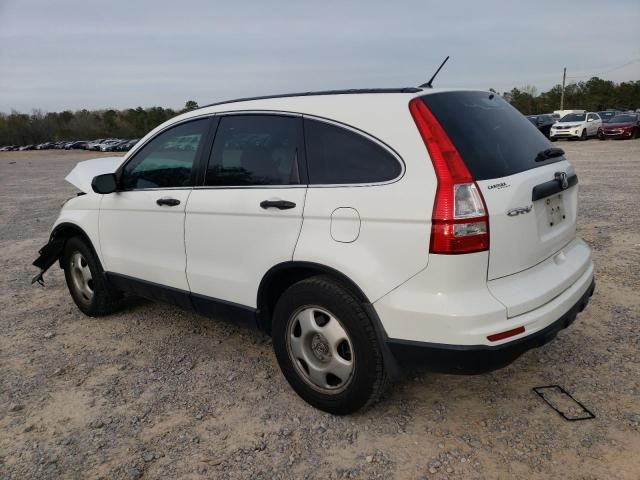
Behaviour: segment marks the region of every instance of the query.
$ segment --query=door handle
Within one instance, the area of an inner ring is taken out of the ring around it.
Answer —
[[[281,210],[291,209],[296,207],[296,203],[284,200],[265,200],[260,203],[260,207],[264,209],[273,208],[277,208]]]
[[[157,205],[160,206],[170,206],[170,207],[179,205],[180,204],[180,200],[173,198],[164,197],[157,200],[156,201]]]

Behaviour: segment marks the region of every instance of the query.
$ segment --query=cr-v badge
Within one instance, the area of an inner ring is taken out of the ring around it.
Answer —
[[[520,215],[529,213],[532,209],[533,205],[530,205],[526,207],[519,207],[511,209],[506,212],[508,216],[512,217]]]

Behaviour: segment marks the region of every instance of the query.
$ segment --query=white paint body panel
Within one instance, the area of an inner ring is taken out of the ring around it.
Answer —
[[[256,308],[258,287],[265,273],[276,264],[291,260],[300,231],[306,187],[294,188],[215,188],[195,189],[191,195],[187,208],[186,229],[187,274],[191,292]],[[259,206],[261,201],[278,199],[294,202],[297,207],[286,210],[274,208],[263,209]]]
[[[573,306],[589,288],[593,280],[593,265],[589,259],[586,270],[567,288],[549,301],[529,312],[508,318],[507,307],[490,292],[485,277],[482,273],[488,259],[486,251],[472,254],[453,256],[431,255],[428,267],[417,275],[376,302],[374,306],[383,323],[389,338],[452,345],[499,345],[525,337],[543,329],[557,320]],[[487,336],[516,328],[525,326],[525,332],[500,341],[490,342]],[[512,292],[501,299],[506,303],[522,300],[522,296]],[[532,285],[526,281],[521,286],[525,288]]]
[[[557,252],[575,238],[576,233],[578,185],[560,193],[566,218],[556,225],[550,225],[547,216],[546,198],[532,202],[532,191],[535,186],[553,180],[555,172],[565,172],[568,176],[574,174],[573,169],[568,162],[562,161],[522,172],[511,176],[477,182],[485,200],[489,212],[490,248],[488,279],[491,280],[513,274],[531,268]],[[509,217],[508,211],[514,208],[532,206],[531,212]],[[490,186],[506,182],[507,187],[497,189]]]
[[[103,260],[103,266],[105,270],[188,291],[189,289],[186,277],[186,260],[184,236],[185,209],[191,190],[145,190],[113,193],[103,196],[100,212],[100,242]],[[180,205],[172,207],[156,205],[156,199],[170,197],[180,200]]]
[[[549,302],[576,282],[592,265],[590,248],[581,240],[575,239],[550,258],[527,270],[519,273],[488,282],[488,288],[492,295],[507,307],[508,316],[513,317],[530,311]]]
[[[72,198],[66,202],[54,224],[52,230],[62,224],[71,224],[77,226],[83,230],[89,238],[102,264],[104,264],[101,253],[99,233],[99,209],[102,196],[94,194],[87,194]]]

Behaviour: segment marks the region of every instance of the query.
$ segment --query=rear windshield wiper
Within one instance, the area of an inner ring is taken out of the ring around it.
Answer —
[[[562,156],[566,153],[561,148],[553,147],[539,152],[534,160],[537,162],[543,161],[552,158]]]

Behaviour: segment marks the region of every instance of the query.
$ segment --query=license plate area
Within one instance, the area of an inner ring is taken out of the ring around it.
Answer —
[[[545,199],[545,204],[547,215],[547,219],[550,227],[553,227],[564,221],[566,217],[564,205],[564,201],[561,194],[557,194],[559,195],[552,196]]]

